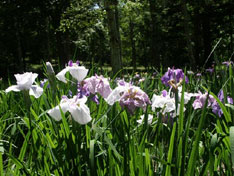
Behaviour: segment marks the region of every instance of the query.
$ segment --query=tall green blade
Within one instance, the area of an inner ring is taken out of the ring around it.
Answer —
[[[231,154],[232,164],[232,168],[234,168],[234,126],[230,127],[230,142]]]
[[[197,158],[196,158],[198,154],[198,149],[199,143],[201,138],[202,130],[204,123],[206,115],[206,110],[208,99],[209,94],[208,93],[205,105],[202,111],[202,114],[200,119],[198,128],[196,132],[195,142],[194,140],[192,150],[190,157],[188,165],[188,169],[186,175],[194,175],[194,171],[196,163]]]
[[[168,164],[166,168],[166,174],[164,175],[168,176],[171,176],[171,163],[173,155],[174,144],[174,140],[175,136],[177,123],[175,122],[174,122],[171,136],[170,140],[170,144],[168,154],[167,162]]]

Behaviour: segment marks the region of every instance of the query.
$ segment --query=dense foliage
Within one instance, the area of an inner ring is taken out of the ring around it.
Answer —
[[[89,63],[91,68],[92,63],[96,63],[102,66],[106,63],[116,67],[122,60],[124,64],[118,66],[134,66],[141,65],[160,68],[160,65],[169,66],[179,66],[186,65],[196,69],[196,66],[203,66],[212,49],[217,43],[221,39],[219,46],[209,60],[208,66],[214,61],[226,60],[232,55],[233,49],[233,22],[234,16],[232,12],[234,4],[230,1],[178,1],[134,0],[107,0],[103,1],[91,0],[46,0],[34,1],[26,0],[22,1],[12,0],[4,0],[0,2],[0,63],[0,76],[8,74],[12,75],[16,70],[21,71],[32,70],[31,64],[36,65],[49,60],[63,67],[68,60],[74,57]],[[117,65],[114,61],[110,58],[117,58]]]
[[[124,78],[109,79],[106,72],[102,77],[98,69],[95,76],[92,70],[88,70],[78,62],[69,61],[65,68],[55,75],[50,63],[47,63],[46,81],[42,81],[41,88],[34,84],[37,74],[28,72],[15,75],[17,82],[5,90],[0,90],[0,175],[144,175],[233,175],[234,151],[234,108],[233,104],[234,88],[233,63],[227,62],[211,70],[204,70],[200,73],[194,73],[190,71],[184,72],[180,69],[170,69],[165,73],[138,73],[134,75],[125,75]]]

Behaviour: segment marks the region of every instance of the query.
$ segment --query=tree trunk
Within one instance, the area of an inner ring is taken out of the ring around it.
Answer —
[[[196,61],[197,66],[202,66],[203,64],[202,50],[202,41],[201,26],[202,26],[201,21],[201,17],[199,13],[199,8],[196,8],[194,12],[194,40],[195,44],[194,51],[194,56],[196,59],[195,63]]]
[[[208,3],[207,5],[205,1],[202,1],[201,4],[204,8],[204,11],[201,16],[202,25],[203,45],[204,51],[203,60],[203,64],[205,67],[206,68],[211,67],[213,60],[213,54],[211,55],[209,59],[208,58],[212,50],[212,46],[211,41],[212,43],[211,34],[211,30],[210,23],[211,19],[210,15],[212,14],[210,9],[211,9],[210,5]]]
[[[19,32],[20,27],[18,21],[18,19],[14,19],[16,20],[15,23],[15,33],[17,45],[17,55],[15,65],[16,63],[16,70],[20,72],[26,71],[25,70],[25,60],[23,58],[22,46],[21,42],[20,31]]]
[[[211,56],[208,61],[207,59],[210,54],[212,50],[211,43],[211,38],[210,25],[210,21],[209,14],[205,13],[204,13],[202,17],[202,21],[203,37],[204,51],[204,55],[203,64],[205,64],[206,69],[207,67],[211,67],[213,59],[213,56]],[[207,60],[207,63],[206,61]]]
[[[117,0],[105,0],[105,7],[107,14],[107,18],[109,34],[110,39],[111,57],[111,62],[113,73],[115,74],[120,70],[122,69],[122,65],[121,50],[121,42],[119,30],[118,14],[118,10],[117,6],[118,2]]]
[[[230,34],[229,32],[230,38],[230,55],[231,57],[234,51],[233,50],[233,27],[232,23],[233,19],[232,21],[232,16],[230,13],[229,17],[230,27]],[[233,60],[232,57],[231,59]]]
[[[157,17],[156,0],[149,0],[150,9],[151,21],[151,28],[152,26],[151,33],[151,42],[150,53],[151,62],[158,68],[160,67],[160,63],[161,63],[160,59],[159,46],[159,33],[157,21]]]
[[[70,58],[70,56],[71,58],[70,53],[69,36],[68,35],[61,32],[57,32],[56,35],[57,47],[57,51],[58,51],[60,67],[63,68]]]
[[[190,61],[189,62],[191,67],[194,67],[195,65],[195,59],[193,50],[192,41],[190,33],[189,22],[190,21],[187,9],[186,2],[187,1],[182,0],[182,6],[184,18],[184,25],[185,35],[187,43],[188,51],[188,58],[190,58]]]
[[[130,25],[129,23],[130,31],[130,37],[132,52],[132,64],[135,72],[136,70],[136,50],[134,36],[134,25],[131,18],[130,19]]]
[[[51,63],[51,58],[50,51],[51,53],[50,38],[50,19],[48,16],[46,19],[46,47],[45,51],[46,53],[46,57],[45,57],[47,61],[50,61]]]

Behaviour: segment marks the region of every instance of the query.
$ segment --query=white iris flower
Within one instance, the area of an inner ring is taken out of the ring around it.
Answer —
[[[67,83],[65,76],[65,75],[69,70],[69,72],[72,76],[74,78],[79,82],[80,82],[87,76],[88,70],[89,69],[87,69],[83,66],[79,66],[78,64],[74,63],[72,65],[68,66],[65,68],[60,72],[56,75],[57,79],[65,83]]]
[[[30,72],[27,72],[23,74],[17,74],[13,75],[15,76],[17,81],[17,85],[13,85],[9,87],[6,89],[6,93],[13,91],[18,92],[24,90],[29,90],[29,94],[34,96],[35,98],[39,98],[42,94],[43,93],[43,89],[37,85],[32,85],[35,81],[36,77],[37,79],[38,74]]]
[[[141,115],[139,120],[137,120],[137,123],[142,124],[143,124],[145,116],[146,115]],[[149,114],[148,115],[148,124],[151,124],[153,120],[153,115]]]
[[[86,104],[85,104],[87,100],[87,97],[84,96],[84,97],[80,99],[76,96],[72,97],[74,98],[68,99],[67,97],[63,97],[59,105],[48,111],[48,114],[56,120],[58,121],[62,119],[60,109],[65,113],[68,111],[70,112],[72,116],[75,121],[81,124],[86,124],[91,121],[90,111]],[[60,108],[58,107],[60,106]]]

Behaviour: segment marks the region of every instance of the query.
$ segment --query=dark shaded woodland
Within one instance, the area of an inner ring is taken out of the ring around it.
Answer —
[[[57,65],[64,67],[65,63],[70,59],[83,61],[88,66],[95,63],[99,66],[108,65],[112,66],[114,73],[125,66],[133,66],[133,68],[140,66],[159,68],[161,65],[166,66],[174,66],[178,67],[187,66],[191,67],[195,69],[199,66],[203,66],[210,53],[220,39],[220,42],[205,66],[208,67],[214,62],[219,62],[230,59],[233,53],[234,9],[234,3],[231,1],[205,1],[197,0],[188,1],[124,0],[42,0],[38,1],[26,0],[1,0],[0,5],[0,76],[5,77],[11,74],[31,69],[32,65],[39,65],[46,61],[50,61]]]

